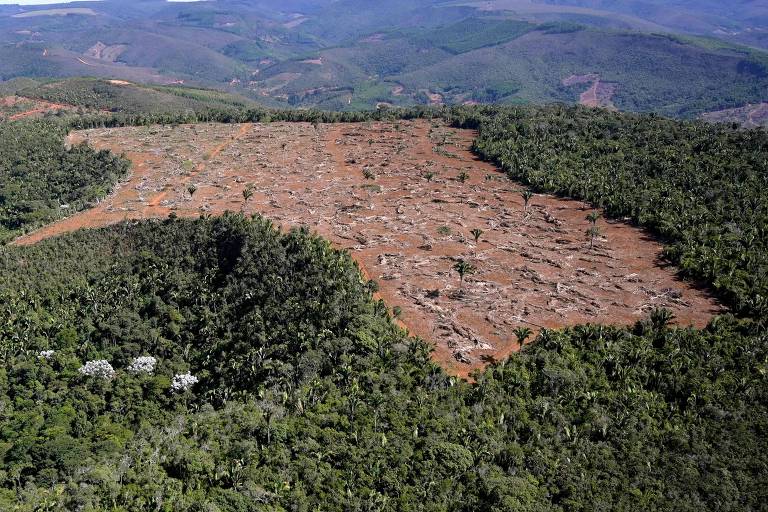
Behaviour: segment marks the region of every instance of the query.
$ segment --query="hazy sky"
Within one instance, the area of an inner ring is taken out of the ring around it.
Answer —
[[[32,5],[40,5],[62,3],[68,3],[67,1],[47,0],[0,0],[0,4],[9,4]]]
[[[58,3],[51,0],[0,0],[0,4],[10,4],[33,5],[38,5],[45,4]]]
[[[66,0],[0,0],[0,5],[16,4],[25,5],[45,5],[49,4],[70,3]],[[180,2],[184,2],[201,1],[199,0],[167,0],[165,1]],[[97,0],[87,0],[90,1],[99,1]],[[78,0],[71,0],[76,1]]]

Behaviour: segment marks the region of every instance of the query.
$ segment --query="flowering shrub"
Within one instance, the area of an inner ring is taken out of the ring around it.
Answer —
[[[143,357],[138,357],[133,360],[127,369],[130,372],[136,374],[152,374],[156,366],[157,362],[156,358],[149,356],[141,356]]]
[[[110,379],[114,377],[115,371],[109,362],[105,360],[92,360],[94,361],[89,361],[83,366],[79,370],[80,373],[87,376],[105,379]]]
[[[49,359],[55,354],[55,350],[45,350],[39,352],[38,356],[43,359]]]
[[[177,392],[185,391],[197,383],[199,379],[189,373],[184,374],[178,374],[174,376],[172,384],[172,389]]]

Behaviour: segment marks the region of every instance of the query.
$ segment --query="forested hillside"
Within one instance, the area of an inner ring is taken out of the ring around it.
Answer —
[[[13,84],[12,92],[23,97],[48,101],[61,104],[75,106],[91,112],[115,112],[135,114],[151,114],[177,112],[196,112],[213,109],[245,109],[249,107],[257,107],[256,103],[244,97],[211,89],[171,86],[153,86],[117,80],[109,80],[89,78],[75,78],[62,80],[16,80]]]
[[[612,217],[628,219],[653,231],[667,242],[666,254],[686,275],[709,283],[738,313],[765,319],[768,312],[768,134],[762,130],[742,130],[699,123],[683,123],[653,116],[639,116],[576,108],[553,106],[538,109],[522,108],[498,108],[474,109],[455,114],[458,125],[480,128],[475,148],[479,155],[495,162],[514,179],[520,179],[541,191],[583,199],[605,210]]]
[[[7,311],[0,328],[2,368],[0,372],[0,508],[7,510],[447,510],[758,510],[766,500],[767,363],[765,333],[755,324],[723,316],[704,331],[670,329],[661,310],[631,330],[593,326],[546,333],[529,349],[479,376],[477,385],[456,381],[430,362],[428,345],[408,338],[389,319],[384,304],[371,301],[371,291],[348,256],[306,232],[277,233],[267,221],[228,215],[217,219],[157,221],[77,233],[24,248],[4,248],[0,254],[0,302]]]
[[[765,101],[768,88],[768,55],[759,45],[766,40],[765,10],[754,6],[726,9],[707,1],[707,9],[716,15],[696,16],[695,9],[678,1],[673,7],[654,0],[624,2],[503,0],[455,2],[444,0],[393,1],[349,0],[292,3],[293,9],[276,0],[187,2],[109,0],[63,11],[31,6],[10,8],[0,12],[0,81],[20,77],[60,78],[88,76],[145,83],[215,88],[250,98],[269,106],[297,106],[339,110],[370,110],[383,103],[391,105],[489,103],[581,103],[688,118],[701,114]],[[601,102],[590,96],[591,85],[601,92]]]
[[[406,336],[394,323],[385,304],[372,298],[375,283],[365,281],[350,256],[306,231],[278,232],[267,220],[228,214],[216,219],[145,221],[67,235],[24,248],[0,246],[0,510],[170,510],[174,511],[327,510],[585,511],[600,510],[759,510],[768,499],[768,336],[765,323],[768,292],[767,132],[562,106],[387,110],[371,113],[247,110],[224,103],[200,111],[98,114],[51,121],[0,123],[0,221],[6,238],[96,201],[126,169],[124,161],[111,154],[63,145],[64,127],[210,121],[230,122],[283,120],[325,122],[444,116],[457,126],[479,128],[475,152],[540,191],[583,198],[616,218],[625,217],[664,238],[667,256],[687,275],[713,288],[738,316],[718,316],[705,330],[671,328],[669,312],[659,309],[630,329],[591,325],[544,333],[524,350],[476,375],[473,384],[449,376],[431,361],[429,344]]]
[[[128,162],[106,152],[97,152],[86,146],[78,146],[68,149],[63,145],[66,132],[62,126],[50,122],[36,121],[14,123],[0,122],[0,243],[4,243],[20,233],[85,208],[108,193],[117,180],[127,172]]]

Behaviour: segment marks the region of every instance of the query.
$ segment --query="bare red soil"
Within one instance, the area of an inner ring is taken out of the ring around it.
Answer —
[[[749,128],[768,127],[768,103],[761,103],[754,105],[750,104],[743,107],[707,113],[702,115],[703,119],[710,122],[733,122],[741,124],[745,128]]]
[[[305,225],[351,252],[366,273],[380,284],[380,295],[390,307],[402,307],[402,320],[411,332],[435,343],[434,358],[452,374],[464,376],[494,359],[503,358],[520,347],[511,331],[516,327],[551,328],[587,323],[631,324],[647,315],[655,306],[672,308],[679,324],[702,326],[721,309],[708,294],[676,278],[674,270],[660,262],[661,245],[642,231],[620,222],[598,221],[602,236],[592,249],[585,237],[589,207],[581,202],[536,194],[525,212],[520,187],[488,164],[477,160],[468,150],[475,133],[423,121],[415,122],[318,125],[291,123],[102,129],[73,133],[71,142],[87,140],[92,146],[125,153],[134,163],[131,177],[95,208],[46,227],[15,242],[26,245],[68,231],[134,219],[167,216],[171,211],[182,217],[241,210],[266,216],[284,228]],[[452,268],[458,257],[467,260],[477,268],[460,289],[460,280]],[[484,230],[476,244],[470,232],[475,227]],[[245,203],[242,192],[249,186],[254,195]],[[197,187],[190,196],[189,185]]]
[[[589,74],[585,75],[572,75],[561,82],[566,86],[571,86],[583,84],[591,84],[587,90],[580,94],[579,99],[579,103],[586,106],[598,108],[602,108],[615,109],[612,99],[617,89],[617,84],[601,81],[600,75],[594,74]]]
[[[6,116],[8,120],[13,121],[31,117],[40,116],[47,113],[51,113],[66,110],[73,110],[77,108],[70,105],[59,104],[37,99],[33,99],[17,96],[0,97],[0,118],[4,114],[11,114]]]

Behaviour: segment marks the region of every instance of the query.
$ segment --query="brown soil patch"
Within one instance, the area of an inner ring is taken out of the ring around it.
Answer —
[[[619,222],[598,221],[603,235],[592,250],[584,235],[590,208],[581,202],[537,194],[525,213],[519,184],[510,181],[492,166],[477,160],[468,150],[475,133],[420,121],[416,122],[319,125],[296,123],[260,125],[205,125],[88,130],[71,135],[71,142],[86,140],[95,147],[126,153],[134,163],[131,177],[97,207],[44,228],[17,241],[24,245],[77,228],[101,226],[129,219],[167,216],[171,211],[182,217],[241,210],[264,215],[284,227],[305,225],[351,252],[367,273],[379,283],[381,297],[392,307],[402,307],[402,319],[411,332],[435,343],[434,358],[450,372],[462,376],[519,348],[512,331],[516,326],[557,327],[586,323],[632,324],[657,306],[672,308],[680,324],[702,326],[721,309],[709,295],[676,278],[674,270],[660,263],[661,246],[640,230]],[[452,266],[459,257],[477,266],[477,272],[467,278],[462,291]],[[475,227],[485,231],[476,245],[469,231]],[[254,195],[246,205],[241,192],[250,185]],[[191,198],[186,188],[192,183],[198,188]],[[463,184],[458,178],[463,171],[469,175]],[[435,173],[431,182],[424,178],[427,173]]]
[[[14,121],[31,117],[41,116],[47,113],[52,113],[67,110],[76,110],[75,106],[54,103],[46,101],[17,96],[11,96],[0,98],[0,119],[5,118],[10,121]]]
[[[607,108],[612,110],[616,108],[612,101],[617,88],[617,84],[605,82],[601,81],[600,76],[594,73],[585,75],[571,75],[563,80],[562,84],[569,87],[582,84],[591,84],[587,90],[580,94],[579,101],[581,105],[598,108]]]
[[[702,119],[709,122],[726,123],[734,122],[740,124],[745,128],[751,128],[768,127],[768,103],[762,103],[758,104],[749,104],[743,107],[702,114]]]
[[[96,59],[112,62],[116,62],[120,55],[128,49],[128,46],[120,44],[116,45],[107,45],[99,41],[90,48],[84,52],[84,56]]]

